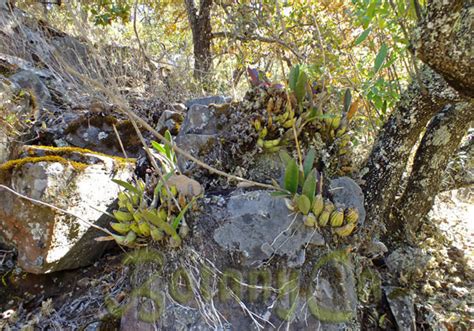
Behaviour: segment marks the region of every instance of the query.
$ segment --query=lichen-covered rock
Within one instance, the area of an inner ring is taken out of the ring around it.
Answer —
[[[184,117],[183,113],[179,111],[165,110],[161,115],[155,128],[156,130],[162,134],[164,134],[166,130],[169,130],[171,134],[175,135],[178,133],[179,129],[182,124]]]
[[[123,153],[113,128],[114,124],[129,156],[136,156],[142,145],[131,122],[127,120],[118,119],[114,116],[102,114],[95,114],[88,112],[84,114],[70,113],[68,117],[61,123],[60,128],[55,128],[51,136],[58,137],[63,137],[64,141],[68,144],[76,147],[89,149],[111,155],[123,155]]]
[[[409,281],[413,281],[420,280],[424,276],[426,271],[429,266],[429,262],[432,257],[421,249],[409,247],[400,247],[388,255],[385,260],[387,266],[391,273],[397,275],[402,275]]]
[[[215,113],[213,109],[206,106],[197,104],[190,107],[186,115],[186,117],[180,130],[180,135],[189,134],[202,134],[209,135],[217,133],[216,122],[216,118]]]
[[[305,262],[305,247],[309,244],[320,246],[325,245],[325,240],[317,230],[309,230],[303,225],[302,216],[290,215],[292,213],[286,206],[284,200],[272,197],[268,191],[254,191],[246,193],[233,195],[228,200],[226,214],[222,217],[228,220],[214,231],[214,240],[221,246],[229,250],[235,250],[240,252],[245,256],[244,265],[259,265],[274,255],[287,258],[289,267],[299,267]]]
[[[190,107],[181,127],[176,140],[177,145],[202,161],[221,170],[233,173],[239,165],[249,169],[248,163],[252,161],[252,156],[256,151],[256,133],[249,123],[251,115],[246,113],[239,107],[239,103],[218,104],[207,106],[197,104]],[[178,165],[185,174],[193,176],[206,186],[213,178],[208,172],[196,166],[182,155],[178,155]],[[225,185],[225,180],[219,184]]]
[[[215,134],[214,135],[186,134],[187,135],[178,136],[175,141],[178,146],[195,157],[202,160],[206,157],[210,158],[214,156],[218,160],[222,158],[222,148]],[[181,155],[177,156],[179,170],[186,174],[189,174],[196,170],[197,167],[195,163]]]
[[[79,217],[75,217],[52,208],[21,198],[6,190],[0,188],[0,233],[6,241],[14,245],[18,251],[18,265],[26,271],[34,273],[46,273],[88,265],[101,255],[106,246],[104,242],[97,242],[93,239],[103,234],[92,225],[105,227],[108,222],[107,217],[103,212],[111,207],[119,191],[119,186],[112,182],[110,178],[129,179],[133,171],[133,161],[115,158],[79,150],[32,147],[25,151],[33,157],[11,161],[0,166],[3,177],[3,183],[23,195],[58,207]]]
[[[48,102],[51,100],[51,94],[46,86],[34,72],[25,70],[22,70],[9,77],[9,79],[19,85],[21,88],[26,89],[34,94],[35,100],[40,106],[44,106]]]
[[[414,299],[412,295],[407,291],[403,289],[395,287],[385,286],[384,291],[391,310],[398,327],[398,330],[403,331],[412,331],[416,330],[416,317],[414,303]]]

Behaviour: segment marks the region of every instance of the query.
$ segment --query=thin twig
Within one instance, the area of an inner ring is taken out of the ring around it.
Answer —
[[[112,125],[115,134],[119,143],[120,146],[123,154],[126,159],[128,159],[128,157],[124,147],[121,139],[117,129],[116,128],[115,124]]]

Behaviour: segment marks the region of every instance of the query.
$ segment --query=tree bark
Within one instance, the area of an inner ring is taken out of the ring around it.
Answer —
[[[463,102],[455,105],[449,104],[431,120],[418,148],[415,156],[412,170],[405,191],[393,211],[388,223],[390,233],[400,232],[407,235],[412,242],[424,218],[432,208],[435,196],[440,189],[444,172],[451,157],[457,149],[470,124],[474,119],[474,102]]]
[[[420,135],[432,117],[447,104],[459,101],[459,97],[455,90],[449,87],[442,77],[425,66],[419,74],[427,94],[423,94],[417,80],[413,81],[403,95],[398,105],[382,129],[373,148],[366,165],[362,170],[364,174],[362,188],[365,194],[365,203],[367,211],[366,231],[370,234],[384,229],[384,224],[389,219],[389,214],[399,190],[402,176],[406,169],[411,150],[418,140]]]
[[[429,0],[427,6],[427,12],[420,24],[417,30],[419,33],[415,35],[414,49],[418,58],[444,77],[444,79],[460,93],[472,97],[474,96],[474,63],[472,48],[473,42],[472,23],[474,19],[474,14],[472,1],[466,0]]]
[[[197,8],[194,0],[185,0],[186,9],[189,23],[192,31],[194,55],[194,77],[202,82],[209,72],[212,63],[211,50],[212,31],[211,22],[211,14],[212,0],[200,0],[199,5],[199,9]]]

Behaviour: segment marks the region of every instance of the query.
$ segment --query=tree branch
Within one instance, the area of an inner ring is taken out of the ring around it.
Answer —
[[[266,43],[274,43],[278,44],[292,52],[299,60],[304,60],[304,56],[297,51],[293,46],[280,39],[271,37],[267,37],[253,34],[246,35],[242,35],[232,32],[228,32],[222,31],[220,32],[216,32],[212,34],[212,38],[230,38],[246,42],[251,41],[258,41]]]
[[[472,24],[474,17],[474,13],[472,1],[468,0],[430,0],[427,6],[427,13],[423,18],[418,29],[419,33],[415,36],[414,45],[415,53],[421,60],[427,64],[437,72],[453,87],[462,94],[472,97],[474,97],[474,72],[472,48],[473,41]]]

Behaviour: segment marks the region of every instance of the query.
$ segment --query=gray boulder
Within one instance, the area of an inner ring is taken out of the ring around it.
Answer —
[[[37,274],[77,268],[94,262],[103,252],[107,244],[93,239],[104,234],[96,229],[95,226],[106,227],[110,219],[102,212],[111,208],[119,192],[119,186],[112,182],[111,178],[128,180],[133,172],[133,162],[91,153],[77,152],[70,155],[74,162],[70,161],[64,154],[60,157],[35,159],[20,159],[3,165],[1,171],[4,176],[3,183],[24,196],[51,204],[68,212],[68,214],[17,196],[6,190],[0,188],[0,233],[8,243],[16,247],[18,254],[18,265],[26,271]],[[42,148],[36,147],[29,151],[35,153]]]
[[[398,330],[403,331],[416,331],[416,318],[414,302],[414,297],[407,290],[400,288],[387,286],[383,288],[388,302],[393,315],[398,327]]]
[[[357,329],[352,322],[356,315],[357,297],[355,287],[354,268],[345,249],[328,250],[320,233],[303,226],[301,218],[290,214],[282,199],[271,197],[267,191],[235,192],[230,195],[208,195],[203,200],[202,209],[199,213],[187,216],[187,222],[191,225],[192,234],[179,251],[172,251],[162,247],[148,248],[132,254],[126,261],[133,271],[130,277],[132,286],[136,287],[121,316],[121,331],[136,327],[145,330],[241,330],[276,329],[281,325],[290,330],[338,330]]]

